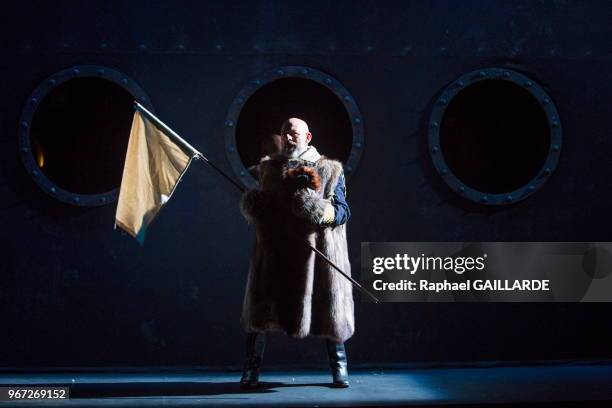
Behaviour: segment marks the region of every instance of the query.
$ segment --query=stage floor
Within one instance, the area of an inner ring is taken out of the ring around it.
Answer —
[[[597,364],[566,364],[521,366],[374,370],[354,369],[350,372],[351,387],[346,389],[329,388],[331,377],[327,371],[264,371],[261,376],[261,388],[254,391],[243,391],[238,388],[239,372],[207,372],[195,370],[164,369],[153,372],[74,372],[33,374],[0,372],[0,386],[70,385],[71,399],[62,401],[40,401],[0,402],[0,406],[30,406],[119,407],[264,406],[318,407],[333,406],[434,406],[438,405],[481,406],[531,406],[538,403],[547,406],[612,406],[612,362]]]

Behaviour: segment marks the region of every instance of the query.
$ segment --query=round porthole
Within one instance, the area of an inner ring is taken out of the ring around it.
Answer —
[[[489,205],[509,204],[524,199],[542,187],[556,167],[561,147],[561,127],[557,111],[550,97],[537,83],[521,73],[505,69],[491,68],[468,73],[446,88],[436,102],[429,123],[429,149],[435,168],[446,183],[455,191],[467,199]]]
[[[306,121],[313,135],[312,143],[322,155],[344,162],[347,179],[354,172],[363,148],[363,122],[357,106],[353,98],[337,80],[322,72],[307,67],[290,66],[275,69],[250,82],[238,95],[232,103],[226,121],[226,152],[233,169],[245,186],[254,187],[256,182],[248,168],[258,163],[260,158],[279,149],[279,132],[283,122],[290,117],[298,117]]]
[[[139,86],[127,76],[105,67],[93,66],[78,66],[59,72],[42,83],[31,95],[22,114],[19,137],[23,161],[30,175],[43,190],[60,201],[83,206],[102,205],[116,200],[118,193],[133,116],[135,99],[147,106],[149,100]]]

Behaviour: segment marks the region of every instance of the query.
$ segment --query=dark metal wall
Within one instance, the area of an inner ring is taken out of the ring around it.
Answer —
[[[611,241],[612,72],[610,30],[612,3],[605,1],[514,1],[188,2],[182,1],[36,2],[26,1],[3,7],[0,118],[1,263],[0,270],[0,366],[181,365],[240,365],[244,336],[238,323],[253,231],[242,220],[237,207],[238,195],[232,186],[204,166],[194,166],[157,220],[143,249],[126,234],[112,229],[116,204],[86,208],[60,203],[38,188],[22,165],[17,141],[20,115],[30,93],[51,74],[76,65],[93,64],[116,69],[134,78],[149,96],[158,116],[230,173],[223,137],[228,108],[240,90],[261,73],[279,66],[298,65],[311,67],[335,77],[352,93],[364,119],[365,141],[363,156],[347,187],[353,215],[348,228],[352,264],[358,271],[360,241]],[[450,82],[471,70],[495,66],[518,69],[546,88],[558,109],[563,128],[563,148],[558,167],[542,190],[520,203],[492,209],[463,200],[439,179],[427,151],[427,125],[433,102]],[[357,333],[347,346],[352,363],[397,363],[485,360],[527,360],[612,357],[611,305],[607,304],[356,304]],[[266,356],[270,364],[324,363],[323,347],[315,340],[298,341],[275,335]]]

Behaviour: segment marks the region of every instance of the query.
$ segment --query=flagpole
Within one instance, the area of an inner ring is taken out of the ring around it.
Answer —
[[[235,186],[242,192],[244,193],[246,190],[232,178],[229,176],[213,163],[210,160],[181,137],[152,113],[139,103],[134,101],[136,109],[137,109],[153,122],[179,145],[187,154],[196,159],[201,159],[216,170],[220,174]]]
[[[245,193],[246,189],[229,176],[181,137],[152,113],[139,103],[134,100],[135,108],[141,112],[169,137],[181,147],[187,154],[196,159],[200,158],[202,159],[226,179],[239,189],[241,193]],[[344,272],[320,251],[308,242],[304,242],[309,248],[329,265],[331,266],[340,273],[365,294],[375,303],[379,302],[377,298],[366,289],[362,285],[349,275]]]
[[[142,113],[150,120],[156,124],[158,128],[163,131],[170,137],[188,154],[192,157],[199,156],[208,161],[202,154],[176,133],[152,113],[139,103],[134,100],[135,108]]]

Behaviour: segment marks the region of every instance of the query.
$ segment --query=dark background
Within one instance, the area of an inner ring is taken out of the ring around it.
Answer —
[[[229,105],[245,84],[264,71],[287,65],[305,65],[330,74],[347,88],[360,108],[365,128],[365,146],[360,164],[348,182],[348,198],[353,214],[347,230],[353,268],[358,271],[361,241],[610,241],[612,184],[612,120],[611,3],[607,1],[501,1],[311,2],[283,1],[223,2],[177,1],[40,2],[24,1],[3,6],[0,117],[0,215],[3,228],[0,237],[0,364],[4,367],[165,365],[238,366],[243,358],[245,336],[238,324],[253,233],[240,216],[235,188],[203,165],[194,165],[154,224],[144,247],[113,227],[116,203],[86,209],[58,202],[43,192],[28,175],[20,158],[17,141],[20,114],[31,92],[52,73],[81,64],[103,65],[128,74],[148,93],[159,117],[226,171],[232,172],[224,150],[224,124]],[[494,66],[518,69],[546,88],[558,108],[563,131],[563,149],[558,167],[542,190],[520,203],[493,209],[468,202],[451,191],[439,178],[427,153],[427,122],[435,99],[448,84],[468,71]],[[350,364],[436,363],[454,361],[612,358],[611,304],[363,304],[356,293],[356,334],[347,344]],[[266,365],[324,364],[324,346],[317,340],[295,341],[278,334],[272,337],[266,356]]]

